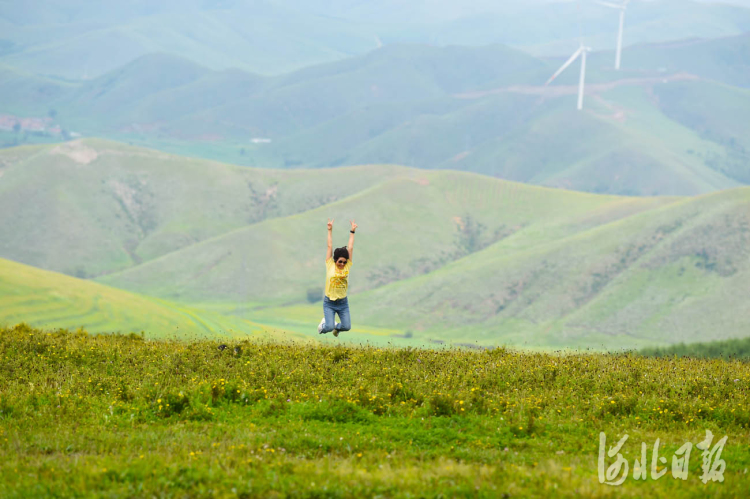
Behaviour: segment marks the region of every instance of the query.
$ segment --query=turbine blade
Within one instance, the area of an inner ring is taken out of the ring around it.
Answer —
[[[621,58],[623,37],[624,21],[625,10],[621,10],[619,18],[619,26],[617,42],[616,49],[616,54],[615,69],[619,71],[621,64]]]
[[[586,54],[587,50],[582,50],[581,68],[580,72],[579,87],[577,108],[579,111],[583,109],[584,91],[585,84],[586,64]]]
[[[584,49],[585,48],[581,47],[559,68],[545,84],[546,87],[569,66],[575,61]]]

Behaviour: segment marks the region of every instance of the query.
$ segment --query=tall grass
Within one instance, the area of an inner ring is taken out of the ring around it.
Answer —
[[[728,360],[654,359],[633,355],[559,355],[505,350],[474,351],[364,348],[219,341],[147,341],[138,335],[90,335],[82,331],[43,331],[20,325],[0,331],[0,497],[465,497],[538,496],[599,497],[614,495],[664,497],[741,496],[749,488],[750,364]],[[690,459],[690,479],[628,480],[618,490],[597,481],[598,434],[603,431],[611,442],[628,433],[632,441],[622,451],[631,464],[640,454],[639,441],[651,446],[658,437],[667,458],[686,441],[701,442],[707,430],[730,437],[721,457],[726,461],[725,482],[702,485],[699,451]]]

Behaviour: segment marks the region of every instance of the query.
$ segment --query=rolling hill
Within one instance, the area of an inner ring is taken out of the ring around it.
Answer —
[[[519,344],[537,346],[613,348],[748,336],[747,310],[742,305],[746,295],[750,257],[750,189],[742,188],[696,198],[630,198],[591,195],[531,187],[452,172],[426,172],[392,179],[363,192],[294,217],[269,220],[200,243],[133,268],[99,279],[107,284],[171,299],[221,308],[223,302],[269,320],[293,315],[299,323],[314,323],[319,307],[305,306],[307,292],[319,283],[322,238],[319,219],[355,217],[363,227],[355,251],[351,294],[357,323],[404,331],[442,341]]]
[[[197,335],[266,334],[273,328],[312,336],[320,314],[323,221],[336,217],[336,245],[345,244],[347,219],[360,221],[351,294],[356,338],[377,341],[523,345],[536,348],[628,348],[749,336],[750,312],[745,305],[750,275],[750,130],[750,9],[718,3],[639,1],[629,5],[623,71],[611,70],[616,14],[587,2],[579,13],[575,2],[476,2],[460,8],[445,0],[410,3],[199,0],[112,4],[96,0],[0,2],[0,148],[0,202],[0,259],[0,300],[0,321],[25,320],[37,326],[87,327],[92,331],[147,330],[153,337],[188,330]],[[580,28],[591,47],[584,112],[574,110],[578,72],[570,69],[548,87],[543,83],[577,45]]]
[[[282,171],[253,169],[169,155],[102,140],[89,139],[56,145],[28,146],[0,150],[0,246],[0,255],[23,263],[82,277],[89,277],[124,269],[195,243],[269,218],[293,215],[339,199],[362,190],[398,169],[356,168],[344,179],[338,171]]]
[[[231,315],[304,335],[319,320],[325,219],[336,218],[334,245],[345,245],[347,220],[354,218],[360,223],[350,293],[357,332],[406,336],[411,341],[525,345],[537,347],[627,348],[687,341],[739,337],[750,335],[746,306],[750,239],[750,189],[739,188],[697,197],[625,197],[537,187],[464,172],[375,165],[316,170],[259,170],[181,158],[101,140],[87,140],[56,145],[5,149],[0,156],[1,257],[97,279],[102,284],[184,304],[218,316]]]
[[[158,299],[147,297],[59,274],[35,268],[0,258],[0,324],[10,325],[20,322],[43,328],[66,328],[75,329],[82,327],[93,333],[126,333],[143,331],[146,338],[167,338],[236,337],[253,336],[258,338],[301,339],[292,333],[282,334],[259,324],[231,316],[193,309]]]
[[[565,74],[551,87],[541,85],[559,62],[540,60],[504,46],[470,47],[387,46],[363,56],[304,69],[292,74],[269,78],[236,70],[216,72],[175,56],[152,54],[94,80],[78,83],[60,83],[7,68],[0,71],[0,107],[17,116],[37,116],[16,131],[0,132],[6,143],[58,140],[75,132],[106,137],[176,153],[211,158],[242,165],[272,168],[312,168],[375,163],[401,164],[423,168],[465,170],[523,182],[601,193],[632,195],[695,195],[745,184],[750,176],[750,164],[732,139],[744,148],[745,125],[735,110],[750,107],[750,92],[715,79],[724,77],[733,82],[741,80],[744,37],[704,42],[706,53],[721,63],[688,75],[680,68],[691,68],[688,56],[675,57],[674,73],[661,73],[659,63],[680,47],[660,47],[647,69],[616,74],[607,68],[610,54],[593,56],[584,113],[575,111],[575,70]],[[728,59],[719,57],[725,48],[733,54]]]
[[[695,38],[656,44],[640,44],[629,47],[623,51],[621,75],[628,76],[641,76],[645,74],[671,74],[683,72],[698,76],[702,79],[711,80],[739,87],[750,87],[750,32],[741,35],[714,39]],[[606,75],[611,79],[616,72],[607,68],[614,64],[614,51],[600,51],[592,54],[591,60],[595,67],[609,69],[596,75],[597,79]]]
[[[411,169],[389,176],[369,189],[294,216],[272,219],[207,240],[124,271],[100,277],[101,281],[114,286],[190,302],[221,301],[275,304],[304,302],[308,289],[318,286],[322,252],[325,248],[325,230],[321,231],[321,221],[331,217],[339,221],[337,246],[346,243],[348,219],[360,220],[369,227],[360,234],[355,262],[361,257],[368,262],[362,278],[351,284],[354,293],[432,271],[519,231],[537,234],[541,238],[551,238],[668,202],[662,198],[633,199],[588,195],[558,190],[542,189],[490,179],[477,175],[448,172],[422,172]],[[556,213],[562,205],[566,205],[566,214],[559,218]],[[338,171],[349,173],[348,167]]]
[[[19,67],[35,73],[77,80],[97,77],[149,53],[187,54],[191,61],[217,69],[239,68],[260,73],[281,73],[312,64],[340,59],[375,48],[376,44],[374,33],[349,21],[305,13],[287,7],[281,2],[228,2],[207,0],[167,1],[156,3],[141,0],[115,5],[111,2],[99,0],[36,0],[21,4],[5,1],[0,4],[0,21],[3,27],[4,50],[0,54],[0,62]]]
[[[11,113],[46,112],[51,108],[55,108],[57,120],[64,126],[86,132],[109,133],[126,131],[136,125],[164,134],[195,133],[241,133],[246,140],[249,132],[261,134],[286,134],[326,121],[350,109],[379,105],[413,103],[449,96],[453,93],[540,80],[553,68],[544,62],[504,46],[443,48],[415,45],[399,45],[380,49],[359,57],[317,66],[274,78],[264,77],[237,70],[213,71],[177,56],[164,54],[149,54],[93,80],[69,84],[30,75],[9,66],[0,71],[0,83],[7,81],[9,94],[3,95],[2,108]],[[40,88],[14,97],[16,88],[11,84]],[[225,130],[216,127],[222,122],[227,123]]]
[[[472,339],[503,340],[513,344],[567,346],[629,347],[652,342],[663,344],[750,336],[747,300],[750,265],[750,189],[744,188],[693,198],[689,198],[552,241],[532,244],[520,233],[429,274],[362,293],[355,298],[361,320],[375,325],[386,322],[397,327],[442,332],[441,338],[465,338],[470,330]],[[403,323],[387,312],[398,309]]]
[[[435,344],[456,344],[474,347],[504,344],[534,348],[588,348],[606,350],[750,337],[746,300],[750,267],[750,190],[744,188],[696,198],[684,199],[550,241],[537,241],[523,231],[426,274],[414,276],[355,294],[350,299],[355,325],[385,326],[406,332],[405,337],[425,339]],[[319,306],[284,306],[259,309],[255,305],[240,312],[270,321],[282,317],[286,328],[302,331],[318,320]]]

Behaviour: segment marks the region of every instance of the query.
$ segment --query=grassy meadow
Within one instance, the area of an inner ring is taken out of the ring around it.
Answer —
[[[415,497],[744,497],[750,487],[750,364],[737,361],[676,358],[650,359],[632,355],[524,353],[505,349],[478,351],[370,348],[239,341],[197,340],[145,341],[137,335],[89,335],[84,332],[44,331],[21,325],[0,330],[0,493],[2,497]],[[671,470],[673,453],[686,442],[701,443],[707,430],[727,440],[720,457],[726,464],[722,482],[701,483],[701,452],[693,447],[686,481],[675,479],[670,472],[658,479],[634,480],[634,459],[640,459],[640,442],[647,444],[649,469],[653,444],[660,439],[659,455],[668,458],[656,471]],[[621,452],[629,464],[628,477],[620,487],[599,484],[597,466],[600,432],[606,433],[607,449],[626,434],[630,436]]]

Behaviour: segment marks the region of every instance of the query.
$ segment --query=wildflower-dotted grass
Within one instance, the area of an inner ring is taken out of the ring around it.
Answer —
[[[739,361],[647,358],[631,355],[527,353],[505,349],[479,351],[399,349],[235,342],[222,349],[214,341],[145,340],[135,335],[89,335],[82,331],[43,331],[20,325],[0,332],[0,497],[620,497],[746,497],[750,486],[750,364]],[[645,441],[650,463],[653,444],[658,437],[669,470],[673,453],[686,442],[700,443],[709,428],[717,438],[729,436],[721,457],[726,463],[723,482],[701,482],[701,451],[692,449],[688,480],[677,480],[669,473],[656,480],[635,481],[632,467]],[[626,433],[631,436],[621,452],[631,465],[628,479],[619,487],[600,485],[597,472],[599,432],[607,435],[607,450]]]

